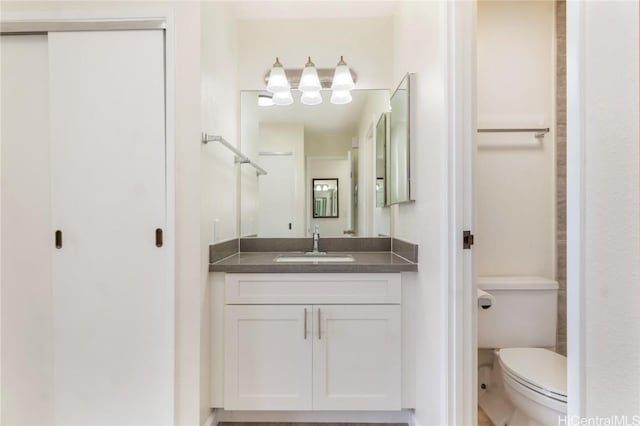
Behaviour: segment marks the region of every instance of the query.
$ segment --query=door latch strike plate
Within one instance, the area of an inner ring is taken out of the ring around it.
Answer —
[[[472,247],[474,243],[474,236],[471,232],[471,231],[467,230],[463,231],[463,249],[467,250],[472,248]]]

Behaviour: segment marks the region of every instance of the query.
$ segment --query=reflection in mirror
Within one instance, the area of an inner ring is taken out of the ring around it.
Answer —
[[[338,207],[339,202],[338,193],[338,183],[339,179],[312,179],[313,203],[313,218],[339,218]]]
[[[331,90],[320,91],[323,101],[320,105],[311,106],[300,104],[300,92],[293,90],[294,103],[287,106],[258,106],[258,97],[263,91],[241,91],[241,112],[240,117],[241,149],[249,158],[254,159],[267,171],[267,175],[258,176],[249,168],[240,168],[240,227],[242,236],[271,237],[310,237],[316,224],[320,227],[321,235],[328,237],[365,237],[389,235],[389,208],[378,202],[378,178],[377,147],[379,143],[376,128],[379,117],[389,111],[389,90],[352,90],[352,103],[337,106],[330,102]],[[323,185],[336,190],[331,194],[323,192]],[[323,181],[319,193],[315,190],[319,181]]]
[[[382,113],[378,121],[376,127],[376,163],[375,167],[376,173],[376,207],[385,207],[387,204],[386,188],[387,164],[387,156],[386,152],[387,148],[387,121],[388,113]]]
[[[389,160],[389,204],[395,204],[411,201],[410,184],[410,81],[411,74],[407,74],[403,79],[394,93],[391,98],[391,110],[389,118],[390,123]]]
[[[384,207],[385,205],[385,179],[383,178],[377,178],[376,185],[376,207]]]

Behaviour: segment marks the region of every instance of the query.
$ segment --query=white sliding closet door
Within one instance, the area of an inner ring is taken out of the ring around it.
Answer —
[[[49,145],[48,62],[47,35],[0,36],[1,72],[1,105],[0,109],[1,149],[0,181],[1,207],[1,334],[2,339],[0,359],[2,363],[0,388],[2,397],[0,424],[11,425],[50,424],[53,420],[52,369],[52,337],[51,333],[52,307],[51,257],[52,251]]]
[[[161,425],[173,423],[174,390],[173,355],[173,287],[167,273],[167,247],[156,247],[156,227],[166,231],[164,89],[164,35],[162,31],[61,32],[49,34],[49,56],[52,175],[52,226],[62,231],[62,248],[53,252],[54,357],[55,424]]]

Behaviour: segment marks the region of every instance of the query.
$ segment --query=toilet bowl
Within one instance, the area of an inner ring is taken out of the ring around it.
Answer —
[[[478,279],[478,288],[489,294],[494,299],[489,309],[478,310],[478,347],[485,349],[495,349],[501,375],[501,384],[507,399],[514,408],[507,422],[508,426],[538,426],[559,425],[559,419],[566,416],[567,401],[566,378],[566,357],[545,348],[555,347],[558,285],[554,280],[538,277],[511,276],[507,277],[482,277]]]
[[[512,426],[534,426],[559,425],[559,419],[566,417],[567,407],[566,374],[566,357],[546,349],[540,348],[508,348],[499,350],[498,356],[500,365],[502,369],[502,376],[505,393],[515,409],[508,424]]]

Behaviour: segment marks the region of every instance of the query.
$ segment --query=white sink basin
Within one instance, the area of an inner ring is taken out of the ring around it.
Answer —
[[[355,259],[350,255],[339,255],[317,254],[319,255],[311,254],[305,254],[301,255],[279,255],[273,261],[281,263],[285,262],[290,263],[335,263],[354,262]]]

